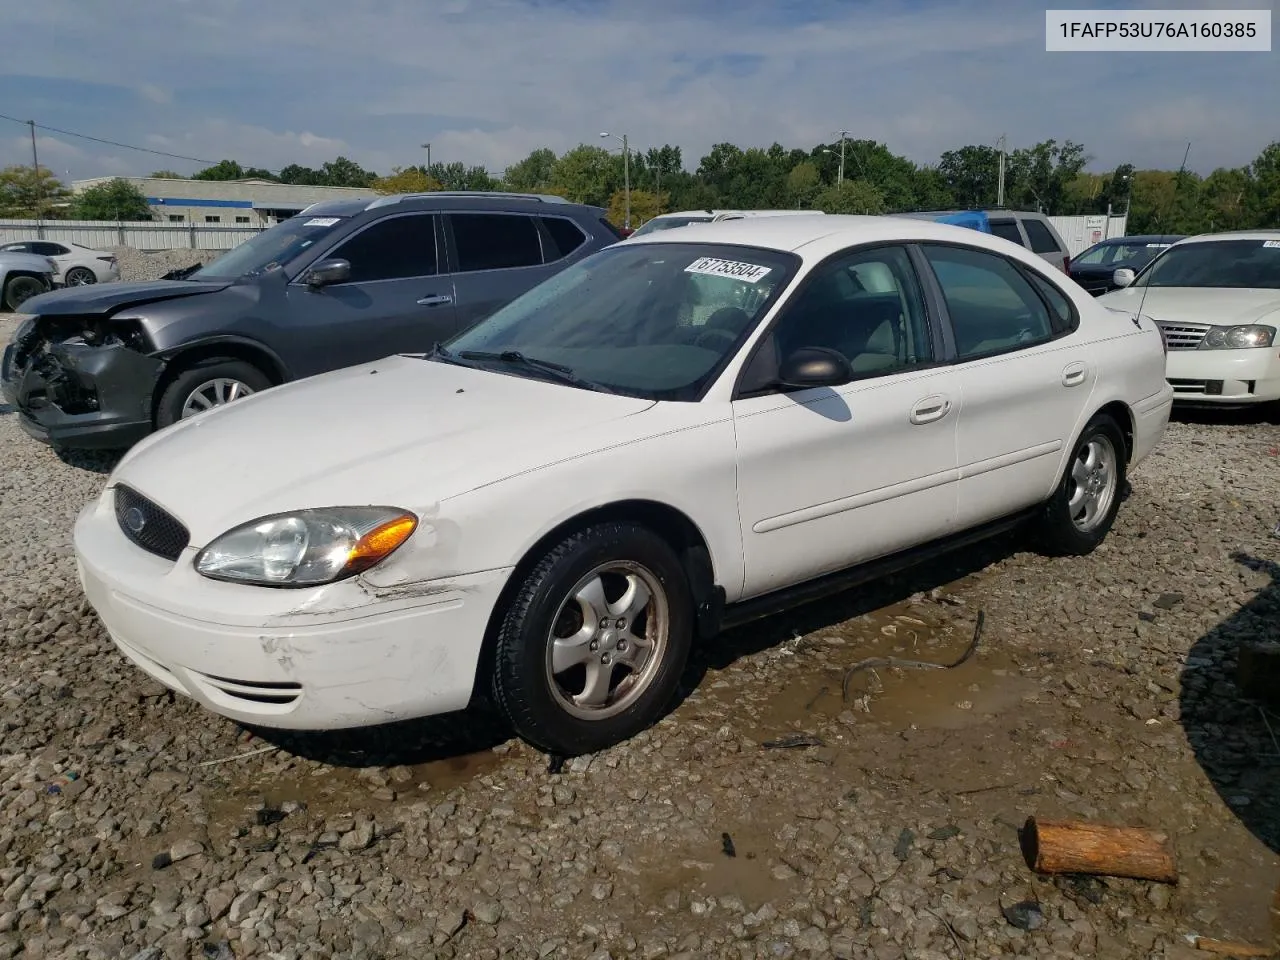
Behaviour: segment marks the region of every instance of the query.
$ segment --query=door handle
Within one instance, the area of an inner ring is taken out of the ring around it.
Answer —
[[[952,406],[951,400],[944,396],[936,395],[922,399],[912,408],[909,419],[912,424],[920,425],[934,422],[943,418],[948,414]]]
[[[430,295],[416,301],[418,305],[431,306],[450,304],[453,300],[452,296],[446,295]]]
[[[1085,382],[1087,374],[1087,366],[1083,361],[1070,364],[1064,368],[1062,376],[1062,384],[1067,387],[1071,387],[1079,385]]]

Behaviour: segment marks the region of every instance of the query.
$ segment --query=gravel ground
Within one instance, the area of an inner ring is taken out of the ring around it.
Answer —
[[[160,278],[167,272],[197,263],[207,263],[226,251],[216,250],[199,250],[177,249],[146,253],[130,247],[119,246],[109,249],[117,258],[122,281],[152,280]]]
[[[738,630],[700,651],[680,706],[646,735],[558,770],[487,717],[448,717],[347,736],[260,738],[168,695],[118,656],[80,594],[68,540],[75,512],[101,488],[109,460],[57,454],[23,436],[11,410],[0,410],[0,957],[170,958],[869,957],[877,960],[1010,957],[1191,958],[1190,934],[1280,947],[1280,749],[1280,714],[1241,700],[1233,680],[1237,640],[1276,631],[1279,609],[1280,427],[1238,421],[1176,422],[1158,453],[1139,470],[1112,537],[1091,558],[1045,561],[1005,539],[865,590]],[[1017,829],[1031,815],[1153,827],[1173,838],[1180,884],[1036,878],[1021,859]],[[881,654],[951,663],[970,642],[979,610],[986,620],[976,655],[955,670],[862,670],[841,686],[847,666]]]

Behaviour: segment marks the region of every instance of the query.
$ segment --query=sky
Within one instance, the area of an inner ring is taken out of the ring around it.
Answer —
[[[848,136],[876,140],[918,163],[935,163],[942,151],[1007,136],[1011,149],[1051,138],[1084,143],[1094,171],[1122,164],[1176,169],[1190,140],[1189,168],[1202,172],[1249,163],[1280,133],[1280,53],[1046,53],[1044,4],[1018,0],[391,0],[126,0],[120,2],[0,0],[7,41],[0,63],[0,115],[209,162],[225,158],[274,171],[291,162],[314,166],[342,154],[379,173],[424,161],[429,141],[432,161],[484,166],[495,174],[543,145],[559,153],[584,142],[617,147],[600,132],[626,133],[633,149],[679,144],[688,170],[717,142],[806,148]],[[188,174],[206,165],[93,142],[40,128],[39,161],[64,179],[149,173],[160,168]],[[0,166],[32,162],[28,127],[0,119]],[[1129,2],[1091,2],[1090,8],[1271,8],[1268,0]],[[1058,0],[1052,8],[1084,8],[1078,0]]]

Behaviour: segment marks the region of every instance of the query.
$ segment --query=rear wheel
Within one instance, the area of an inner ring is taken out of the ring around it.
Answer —
[[[46,291],[43,283],[35,277],[27,276],[17,276],[8,280],[3,291],[3,301],[10,311],[17,311],[25,301]]]
[[[178,374],[165,389],[159,401],[156,420],[158,428],[166,427],[180,420],[266,389],[272,385],[267,375],[254,365],[242,360],[227,358],[213,358],[196,364]]]
[[[684,570],[671,547],[651,530],[633,524],[609,522],[575,533],[547,552],[523,580],[497,631],[493,694],[518,734],[530,743],[549,752],[569,756],[598,751],[633,736],[659,718],[672,699],[687,661],[693,635],[693,602]]]
[[[1081,433],[1055,493],[1047,503],[1039,522],[1042,550],[1047,553],[1061,555],[1084,555],[1092,552],[1105,538],[1114,523],[1125,488],[1127,453],[1123,436],[1115,421],[1108,415],[1100,414],[1092,419]]]
[[[94,284],[97,282],[97,278],[93,271],[88,268],[80,266],[68,269],[65,274],[64,279],[65,285],[69,287]]]

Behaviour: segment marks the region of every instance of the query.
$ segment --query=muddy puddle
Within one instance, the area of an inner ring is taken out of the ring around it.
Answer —
[[[889,728],[922,728],[963,729],[1015,707],[1039,685],[1022,674],[1019,664],[993,641],[985,628],[974,646],[976,614],[965,608],[923,610],[907,604],[897,604],[821,630],[783,645],[783,654],[776,662],[776,678],[764,676],[765,684],[729,682],[708,674],[698,712],[708,717],[733,716],[754,739],[767,739],[834,720],[851,711],[860,724],[869,723]],[[954,666],[968,652],[968,658]]]

